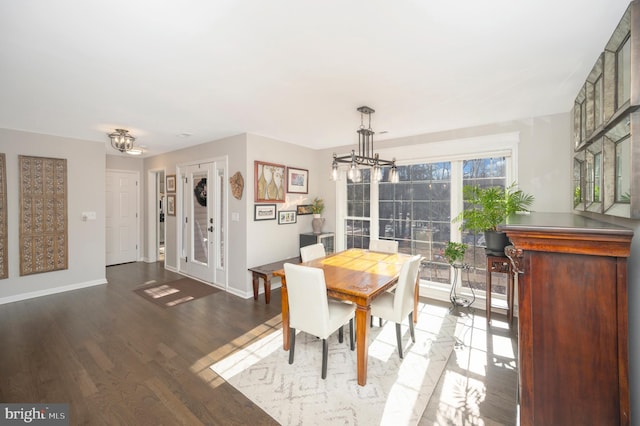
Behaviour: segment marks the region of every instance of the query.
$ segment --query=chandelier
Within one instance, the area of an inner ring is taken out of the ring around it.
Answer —
[[[335,182],[339,176],[338,163],[344,163],[349,164],[347,176],[354,182],[360,182],[362,178],[361,171],[362,166],[372,168],[371,176],[371,180],[377,182],[382,180],[382,167],[387,166],[391,167],[389,175],[389,182],[397,183],[399,180],[395,159],[391,160],[386,160],[380,159],[378,154],[374,153],[373,140],[374,132],[371,127],[371,115],[375,110],[366,106],[362,106],[356,109],[361,113],[361,123],[360,127],[357,131],[358,135],[358,153],[354,150],[349,154],[342,156],[337,156],[334,152],[331,177]],[[364,116],[366,115],[368,119],[368,128],[364,127]]]
[[[136,138],[129,134],[129,131],[125,129],[115,129],[115,132],[109,134],[111,141],[111,146],[115,149],[121,152],[130,152],[133,148],[133,144]]]

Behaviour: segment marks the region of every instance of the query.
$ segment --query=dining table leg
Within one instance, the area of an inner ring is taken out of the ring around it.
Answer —
[[[358,304],[356,308],[355,319],[356,317],[357,363],[357,380],[359,385],[362,386],[366,385],[367,377],[368,353],[368,335],[370,316],[370,305],[363,306]]]
[[[282,321],[283,343],[283,350],[289,350],[290,346],[289,322],[288,301],[288,294],[286,286],[286,280],[284,276],[281,279],[281,297]]]

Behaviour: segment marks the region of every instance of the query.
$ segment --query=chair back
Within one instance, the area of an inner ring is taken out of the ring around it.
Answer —
[[[326,284],[323,269],[300,265],[284,263],[286,285],[288,296],[290,327],[300,330],[319,337],[325,336],[329,327],[329,311]]]
[[[394,316],[400,319],[395,322],[401,322],[409,313],[413,311],[414,305],[414,294],[415,286],[418,275],[419,267],[421,258],[420,254],[412,257],[404,263],[399,274],[398,283],[395,291],[394,306]]]
[[[317,243],[312,245],[306,246],[300,248],[301,258],[302,262],[307,262],[319,258],[326,256],[324,245],[321,243]]]
[[[387,253],[398,253],[398,242],[390,240],[370,240],[369,245],[369,250],[372,251]]]

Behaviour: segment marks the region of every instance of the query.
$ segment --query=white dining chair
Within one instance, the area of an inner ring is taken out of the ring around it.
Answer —
[[[403,358],[401,331],[401,324],[404,318],[408,317],[410,330],[411,339],[415,344],[415,336],[413,320],[414,300],[414,292],[418,274],[421,256],[417,255],[412,257],[407,261],[403,265],[400,272],[396,289],[394,293],[385,292],[371,302],[371,315],[396,323],[396,333],[399,356]]]
[[[300,248],[301,258],[302,262],[306,262],[309,261],[326,256],[324,245],[321,243],[318,243],[302,247]]]
[[[355,312],[355,304],[344,303],[328,299],[324,273],[322,269],[293,264],[285,263],[284,266],[289,309],[289,329],[290,337],[289,364],[293,363],[294,359],[296,330],[302,331],[322,339],[323,347],[321,377],[325,380],[327,369],[328,347],[326,339],[337,330],[339,330],[339,343],[343,342],[342,326],[349,321],[350,349],[354,351],[354,329],[353,320]]]
[[[398,241],[372,239],[369,243],[369,250],[372,251],[386,253],[398,253]]]
[[[369,250],[377,252],[393,254],[394,253],[398,253],[398,242],[391,240],[386,240],[372,239],[369,243]],[[371,316],[370,321],[370,326],[373,326],[373,316]],[[390,292],[394,291],[395,286],[387,290]],[[379,322],[379,326],[382,327],[382,320],[380,317]]]

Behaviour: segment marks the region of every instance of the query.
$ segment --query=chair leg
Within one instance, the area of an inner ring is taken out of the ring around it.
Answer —
[[[415,343],[415,335],[413,319],[413,312],[409,313],[409,322],[410,332],[411,338],[413,343]]]
[[[294,360],[295,342],[295,337],[296,333],[294,328],[290,328],[290,339],[289,360],[289,364],[292,364]]]
[[[381,317],[379,319],[379,327],[382,327],[383,323],[383,321]]]
[[[323,340],[323,344],[322,365],[322,373],[321,375],[322,379],[326,379],[327,369],[328,348],[328,344],[326,339],[322,339]]]
[[[399,356],[402,360],[403,358],[402,346],[401,331],[401,325],[400,323],[396,323],[396,333],[397,341]]]
[[[342,343],[344,339],[344,337],[343,326],[340,326],[339,331],[338,340],[339,338],[339,343]]]
[[[370,316],[370,328],[374,327],[373,326],[373,316]]]
[[[354,321],[352,317],[349,322],[350,343],[350,348],[352,352],[355,348],[354,341]]]

